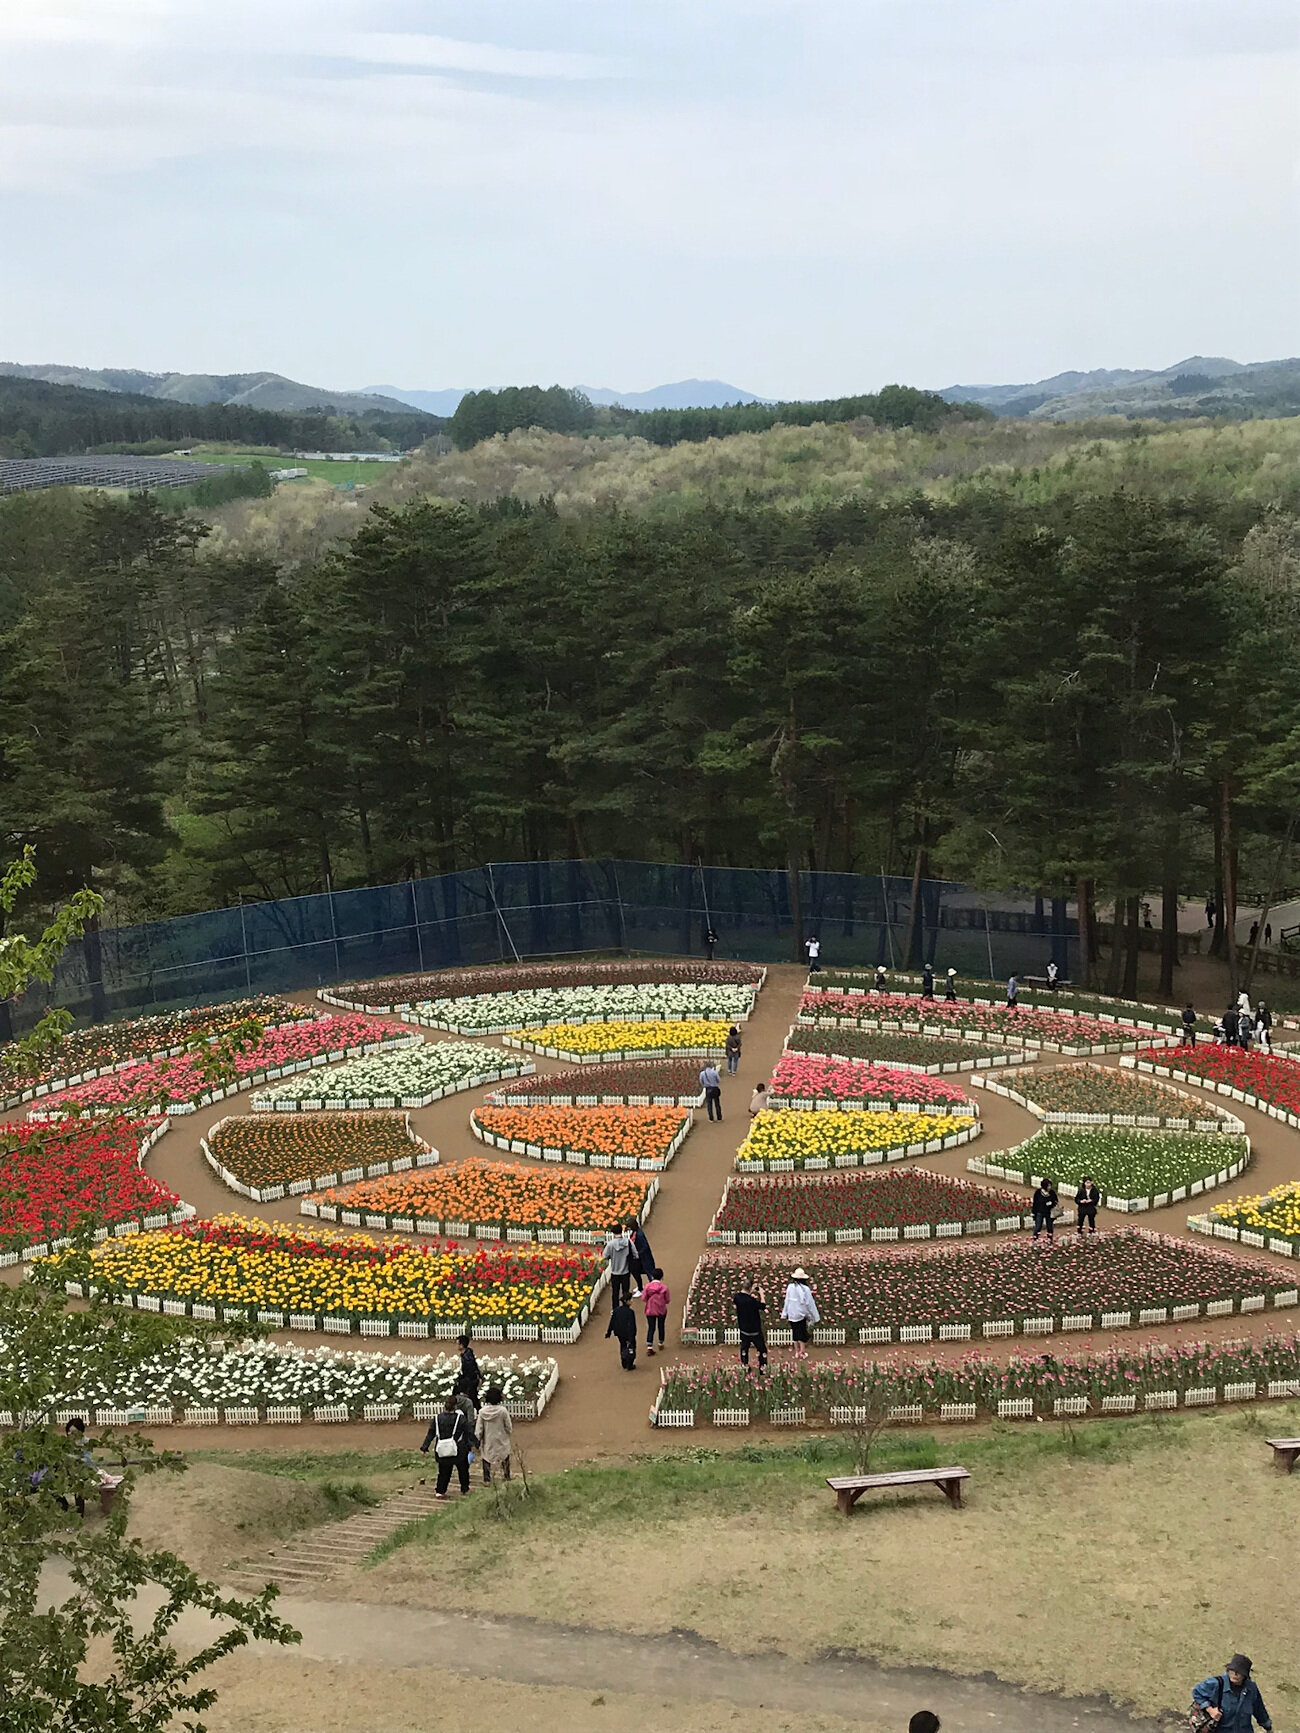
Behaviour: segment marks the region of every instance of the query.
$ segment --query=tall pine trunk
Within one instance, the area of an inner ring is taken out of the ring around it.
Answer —
[[[1123,952],[1122,929],[1127,907],[1126,899],[1116,895],[1112,909],[1111,940],[1104,990],[1109,995],[1118,997],[1123,973]]]
[[[1137,995],[1140,933],[1139,922],[1141,897],[1136,894],[1128,899],[1125,939],[1125,953],[1123,983],[1124,996],[1131,999]]]
[[[1221,850],[1221,867],[1223,878],[1223,910],[1224,934],[1230,996],[1235,1000],[1239,991],[1239,963],[1235,933],[1237,910],[1237,853],[1233,831],[1232,798],[1230,783],[1225,778],[1220,787],[1219,814],[1219,835]]]
[[[1180,827],[1178,814],[1171,814],[1166,821],[1163,855],[1161,954],[1159,995],[1167,999],[1174,995],[1174,972],[1178,965],[1178,944],[1179,847]]]
[[[1095,935],[1092,902],[1093,890],[1092,881],[1080,878],[1077,883],[1079,981],[1084,988],[1091,988],[1094,983],[1094,963]],[[1068,973],[1068,955],[1066,973]]]

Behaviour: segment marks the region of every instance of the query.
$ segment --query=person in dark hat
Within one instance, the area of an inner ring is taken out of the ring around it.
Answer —
[[[1206,1712],[1212,1725],[1223,1733],[1249,1733],[1253,1721],[1262,1729],[1271,1730],[1272,1724],[1258,1687],[1251,1677],[1252,1662],[1248,1656],[1237,1652],[1230,1659],[1224,1672],[1204,1679],[1193,1689],[1193,1704]]]
[[[910,1719],[908,1733],[939,1733],[941,1726],[940,1718],[933,1711],[922,1710],[915,1713]]]

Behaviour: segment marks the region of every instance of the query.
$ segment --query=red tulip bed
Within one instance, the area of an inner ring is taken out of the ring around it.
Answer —
[[[575,988],[587,986],[683,983],[731,985],[761,984],[766,972],[760,964],[700,961],[634,961],[624,960],[524,965],[429,972],[353,984],[318,995],[327,1002],[360,1011],[393,1013],[425,1000],[552,988]]]
[[[764,1373],[738,1364],[735,1353],[664,1369],[652,1417],[657,1424],[709,1423],[716,1411],[725,1411],[728,1421],[825,1417],[835,1424],[854,1424],[874,1407],[913,1421],[971,1420],[978,1415],[1025,1419],[1208,1405],[1221,1401],[1300,1395],[1300,1336],[1278,1334],[1251,1341],[1164,1346],[1155,1344],[1097,1354],[1038,1354],[998,1361],[972,1353],[952,1362],[843,1356],[814,1358],[802,1351],[776,1352]]]
[[[828,1102],[843,1108],[866,1108],[877,1103],[884,1107],[938,1107],[949,1114],[976,1113],[976,1109],[957,1084],[911,1072],[857,1062],[815,1058],[788,1052],[781,1057],[772,1075],[769,1092],[769,1104],[811,1108]]]
[[[1141,1051],[1123,1062],[1137,1069],[1175,1078],[1183,1077],[1224,1093],[1233,1088],[1267,1108],[1295,1119],[1300,1113],[1300,1060],[1269,1055],[1237,1048],[1202,1044],[1194,1048],[1183,1046],[1172,1052],[1153,1048]]]
[[[1081,1013],[1103,1021],[1120,1020],[1143,1028],[1182,1033],[1181,1011],[1172,1008],[1061,988],[1055,990],[1028,986],[1021,982],[1017,991],[1020,1008]],[[852,990],[873,1000],[882,997],[874,990],[874,971],[825,969],[807,983],[810,991],[824,990],[848,992]],[[1001,1005],[1004,1001],[1004,982],[997,986],[988,980],[958,978],[956,989],[960,1001]],[[895,978],[912,987],[911,1002],[918,1003],[921,980],[919,973]],[[942,971],[936,971],[936,985],[942,995],[945,984]],[[1198,1027],[1209,1031],[1213,1020],[1202,1018]],[[906,990],[897,996],[908,999]]]
[[[828,1058],[841,1058],[885,1065],[932,1075],[947,1072],[981,1069],[1024,1061],[1023,1048],[995,1048],[983,1043],[880,1031],[844,1024],[832,1028],[795,1025],[786,1040],[786,1051]]]
[[[709,1233],[709,1244],[791,1243],[850,1242],[877,1235],[897,1239],[912,1229],[911,1237],[928,1238],[936,1225],[943,1224],[946,1238],[967,1231],[968,1224],[979,1224],[980,1231],[992,1231],[995,1225],[1020,1228],[1026,1220],[1027,1196],[1007,1189],[986,1188],[919,1168],[876,1174],[847,1173],[813,1177],[731,1178]]]
[[[232,1064],[238,1081],[216,1089],[194,1055],[143,1062],[126,1070],[110,1073],[47,1097],[32,1117],[54,1116],[70,1111],[147,1113],[161,1110],[182,1114],[261,1079],[304,1068],[313,1062],[415,1043],[420,1039],[369,1017],[349,1014],[304,1020],[286,1028],[268,1030],[256,1043],[237,1054]]]
[[[798,1017],[803,1024],[842,1021],[862,1027],[884,1027],[897,1022],[905,1032],[920,1032],[927,1028],[965,1032],[1029,1046],[1053,1048],[1071,1054],[1112,1050],[1149,1040],[1151,1035],[1133,1026],[1059,1012],[972,1004],[968,1002],[919,1001],[911,996],[888,994],[854,995],[807,991],[801,998]]]
[[[0,1246],[9,1262],[19,1250],[65,1238],[88,1223],[105,1228],[150,1217],[171,1217],[182,1207],[176,1195],[142,1172],[137,1164],[141,1146],[154,1127],[120,1117],[67,1120],[44,1124],[31,1122],[0,1128]]]
[[[696,1105],[702,1101],[699,1060],[662,1059],[638,1062],[611,1062],[597,1069],[579,1067],[546,1074],[536,1073],[505,1082],[488,1094],[486,1102],[496,1105],[552,1104],[557,1105]]]
[[[1276,1271],[1232,1255],[1137,1229],[1043,1242],[803,1254],[823,1323],[878,1333],[864,1338],[887,1340],[900,1329],[1002,1326],[988,1333],[1009,1334],[1031,1321],[1071,1319],[1071,1328],[1134,1321],[1134,1313],[1177,1308],[1234,1310],[1243,1298],[1296,1293]],[[777,1302],[790,1268],[789,1257],[731,1249],[704,1253],[687,1297],[684,1339],[707,1342],[734,1325],[733,1294],[744,1286],[763,1288]]]
[[[79,1080],[127,1064],[167,1055],[198,1036],[214,1037],[242,1022],[253,1020],[268,1028],[312,1020],[319,1014],[314,1009],[269,995],[71,1030],[52,1051],[35,1062],[10,1049],[0,1049],[0,1108],[10,1107],[74,1078]]]

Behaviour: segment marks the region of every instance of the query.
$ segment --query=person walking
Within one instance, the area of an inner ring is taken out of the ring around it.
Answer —
[[[888,982],[887,973],[884,963],[879,963],[876,968],[873,990],[884,994],[888,989]]]
[[[608,1264],[611,1277],[611,1303],[613,1307],[626,1302],[631,1285],[631,1245],[621,1225],[616,1223],[607,1230],[607,1237],[602,1253],[602,1261]]]
[[[768,1091],[766,1083],[759,1082],[752,1093],[749,1105],[749,1113],[751,1120],[755,1119],[759,1113],[768,1107]]]
[[[722,1121],[721,1086],[721,1077],[713,1061],[709,1059],[699,1073],[699,1081],[705,1097],[706,1113],[709,1120]]]
[[[742,1051],[742,1037],[738,1026],[732,1025],[729,1029],[725,1044],[725,1052],[728,1074],[733,1075],[737,1074]]]
[[[628,1223],[627,1232],[631,1247],[630,1267],[633,1283],[633,1298],[641,1298],[645,1285],[650,1279],[655,1266],[655,1260],[643,1226],[639,1220],[635,1219]]]
[[[470,1335],[466,1333],[461,1335],[457,1339],[461,1351],[459,1372],[456,1389],[467,1397],[477,1411],[481,1376],[479,1364],[472,1348]]]
[[[1249,1733],[1253,1721],[1268,1733],[1272,1723],[1258,1687],[1251,1676],[1252,1663],[1249,1657],[1237,1652],[1229,1661],[1223,1673],[1203,1679],[1193,1690],[1193,1709],[1200,1709],[1207,1718],[1199,1725],[1219,1729],[1221,1733]]]
[[[1205,904],[1205,911],[1207,928],[1213,928],[1217,914],[1217,905],[1213,897],[1207,897]]]
[[[1230,1004],[1223,1014],[1220,1025],[1223,1035],[1224,1044],[1229,1047],[1235,1046],[1237,1042],[1240,1013],[1236,1004]]]
[[[1075,1194],[1077,1225],[1077,1231],[1081,1236],[1086,1230],[1092,1234],[1096,1233],[1096,1214],[1100,1199],[1100,1191],[1095,1181],[1085,1175]]]
[[[469,1476],[469,1428],[457,1401],[457,1395],[454,1390],[445,1398],[442,1410],[436,1415],[420,1448],[421,1453],[428,1454],[431,1444],[437,1464],[436,1499],[441,1502],[446,1500],[453,1470],[457,1473],[462,1497],[471,1491]]]
[[[663,1271],[655,1267],[643,1291],[643,1296],[647,1330],[646,1350],[648,1356],[653,1357],[656,1352],[654,1343],[657,1333],[660,1349],[665,1345],[665,1323],[670,1301],[670,1290],[663,1280]]]
[[[1006,1006],[1008,1010],[1015,1011],[1018,1006],[1018,995],[1019,991],[1017,977],[1013,973],[1008,979],[1006,991]]]
[[[1259,923],[1257,919],[1251,925],[1249,932],[1247,943],[1248,947],[1253,947],[1256,943],[1259,933]]]
[[[748,1368],[751,1348],[756,1348],[758,1370],[764,1370],[768,1361],[764,1317],[766,1302],[762,1291],[758,1289],[751,1291],[746,1287],[732,1294],[740,1337],[740,1359],[742,1364]]]
[[[1253,1012],[1247,1009],[1240,1013],[1238,1021],[1238,1044],[1244,1051],[1249,1051],[1254,1035],[1255,1028]]]
[[[957,1003],[957,973],[954,967],[949,967],[946,973],[945,984],[945,1003]]]
[[[1195,1048],[1197,1035],[1197,1015],[1193,1004],[1189,1002],[1184,1008],[1181,1018],[1183,1044]]]
[[[933,1000],[934,996],[934,971],[931,962],[926,962],[923,967],[922,976],[921,998]]]
[[[1059,1206],[1059,1194],[1053,1181],[1049,1177],[1043,1176],[1032,1197],[1033,1238],[1036,1242],[1045,1228],[1049,1242],[1054,1238],[1055,1213]]]
[[[781,1315],[783,1319],[790,1322],[793,1341],[798,1344],[807,1344],[810,1339],[810,1327],[820,1323],[820,1314],[813,1296],[808,1275],[801,1265],[793,1271],[785,1292]]]
[[[818,937],[812,936],[805,943],[810,972],[819,972],[821,967],[820,962],[820,941]]]
[[[606,1332],[606,1340],[613,1336],[619,1341],[621,1366],[626,1370],[635,1370],[638,1329],[636,1316],[625,1297],[612,1308]]]
[[[1273,1025],[1273,1015],[1262,1000],[1257,1007],[1256,1022],[1256,1028],[1259,1041],[1262,1047],[1272,1053],[1272,1041],[1271,1032]]]
[[[511,1476],[511,1466],[513,1422],[505,1403],[501,1387],[493,1385],[486,1390],[484,1402],[479,1411],[475,1432],[482,1463],[482,1477],[485,1485],[491,1484],[494,1470],[499,1470],[503,1479],[509,1483]]]
[[[1272,930],[1271,921],[1267,921],[1264,927],[1264,943],[1266,947],[1271,947],[1272,943]]]

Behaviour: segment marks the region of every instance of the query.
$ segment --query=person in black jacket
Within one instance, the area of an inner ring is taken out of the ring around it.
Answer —
[[[1273,1025],[1273,1015],[1262,1000],[1257,1007],[1256,1022],[1257,1033],[1260,1044],[1270,1052],[1272,1051],[1272,1041],[1271,1032]]]
[[[627,1300],[623,1299],[612,1308],[605,1339],[614,1336],[619,1340],[621,1366],[626,1370],[634,1370],[636,1363],[637,1341],[638,1330],[636,1316]]]
[[[448,1395],[441,1410],[435,1417],[420,1448],[422,1453],[427,1454],[432,1444],[437,1464],[436,1498],[442,1502],[446,1499],[453,1469],[457,1472],[462,1495],[468,1495],[471,1490],[469,1475],[469,1452],[470,1430],[454,1392]]]
[[[457,1340],[461,1349],[460,1370],[455,1389],[467,1396],[476,1411],[479,1405],[478,1399],[481,1379],[480,1368],[472,1348],[470,1336],[463,1333]]]
[[[1222,1030],[1224,1045],[1231,1047],[1237,1045],[1239,1031],[1240,1013],[1236,1004],[1231,1004],[1222,1015],[1220,1026]]]
[[[1084,1233],[1086,1225],[1088,1232],[1096,1234],[1096,1214],[1100,1199],[1099,1187],[1089,1176],[1084,1176],[1075,1196],[1078,1234]]]
[[[751,1348],[757,1348],[757,1361],[760,1371],[767,1366],[767,1350],[764,1325],[765,1300],[762,1291],[743,1289],[734,1293],[733,1298],[740,1335],[740,1358],[743,1365],[748,1366]]]
[[[1045,1227],[1049,1241],[1054,1238],[1054,1221],[1053,1212],[1059,1205],[1059,1196],[1055,1184],[1049,1177],[1044,1176],[1033,1194],[1032,1207],[1034,1225],[1033,1230],[1033,1238],[1036,1242]]]
[[[926,962],[923,967],[922,978],[921,997],[925,999],[934,999],[934,973],[932,963]]]
[[[1192,1047],[1196,1047],[1197,1027],[1197,1015],[1193,1004],[1189,1002],[1183,1010],[1181,1019],[1183,1043]]]

